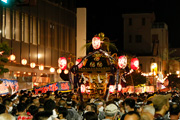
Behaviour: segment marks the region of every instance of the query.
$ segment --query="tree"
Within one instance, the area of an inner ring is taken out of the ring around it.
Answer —
[[[8,58],[7,57],[10,53],[11,48],[9,47],[7,43],[3,42],[4,43],[0,43],[0,75],[2,75],[4,73],[9,72],[9,69],[8,68],[4,68],[4,64],[8,62]]]

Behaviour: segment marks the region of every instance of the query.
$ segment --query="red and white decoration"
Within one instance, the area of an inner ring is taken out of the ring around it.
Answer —
[[[101,42],[99,37],[93,37],[92,41],[92,45],[94,49],[99,49],[101,45]]]
[[[81,93],[85,93],[86,92],[86,88],[84,84],[81,84]]]
[[[58,64],[61,69],[61,70],[65,70],[67,67],[67,61],[65,57],[60,57],[58,60]]]
[[[121,84],[118,84],[118,92],[120,92],[122,88]]]
[[[110,85],[109,88],[109,93],[113,93],[115,89],[115,86],[114,85]]]
[[[81,59],[77,59],[76,62],[76,66],[78,63],[79,65],[78,66],[78,68],[82,68],[83,67],[83,63],[79,64],[81,62],[83,60]]]
[[[124,69],[127,65],[127,57],[125,56],[120,56],[118,59],[118,64],[119,68]]]
[[[131,61],[131,69],[136,70],[139,68],[139,60],[136,58],[132,58]]]

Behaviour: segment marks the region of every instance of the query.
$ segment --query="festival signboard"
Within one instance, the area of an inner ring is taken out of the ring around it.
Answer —
[[[19,86],[17,80],[12,80],[4,79],[0,79],[1,82],[2,80],[2,83],[0,85],[0,95],[7,94],[9,93],[12,94],[18,91]]]
[[[68,82],[57,82],[55,83],[50,84],[37,88],[35,88],[35,94],[38,94],[39,91],[41,91],[41,93],[46,93],[48,91],[52,91],[53,92],[58,90],[59,91],[66,91],[71,90],[71,84]]]

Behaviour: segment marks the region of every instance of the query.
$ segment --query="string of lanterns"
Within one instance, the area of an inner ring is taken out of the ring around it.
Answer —
[[[11,62],[15,61],[16,57],[14,54],[12,54],[8,57]],[[27,66],[27,59],[22,58],[24,59],[21,60],[21,64],[25,66],[26,64]],[[29,64],[31,68],[35,68],[36,67],[36,63],[34,62],[32,62]],[[39,66],[39,70],[42,70],[40,71],[44,70],[44,65],[43,64],[39,64],[41,65],[37,65]],[[53,72],[51,73],[55,72],[55,68],[51,67],[50,68],[50,72]]]

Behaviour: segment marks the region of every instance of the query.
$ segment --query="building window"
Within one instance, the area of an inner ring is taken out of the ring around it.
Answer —
[[[129,43],[132,43],[132,35],[129,35]]]
[[[144,18],[142,18],[142,25],[144,26],[146,23],[146,19]]]
[[[141,43],[142,41],[142,35],[136,35],[135,39],[136,43]]]
[[[132,18],[129,18],[129,24],[131,27],[132,23]]]

